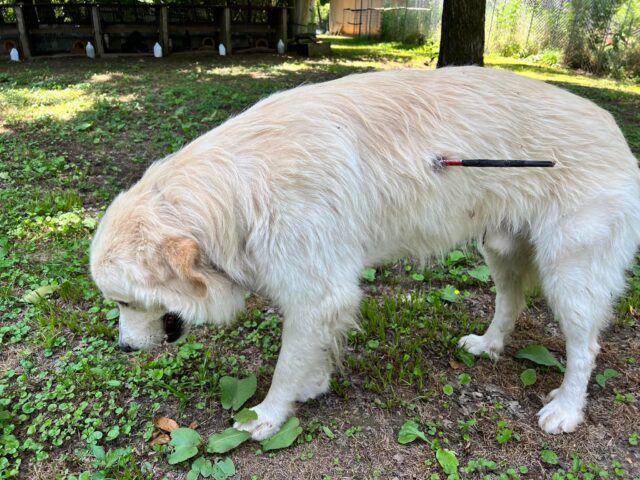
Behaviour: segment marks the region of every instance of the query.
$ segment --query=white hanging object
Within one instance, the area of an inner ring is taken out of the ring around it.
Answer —
[[[85,49],[87,57],[93,59],[95,58],[95,49],[91,42],[87,42]]]
[[[281,55],[285,53],[285,45],[282,39],[280,39],[277,44],[277,53]]]
[[[153,49],[154,57],[157,58],[162,58],[163,54],[162,47],[158,42],[156,42]]]
[[[20,60],[18,51],[15,47],[11,49],[10,54],[10,60],[12,61],[16,61],[16,62]]]
[[[226,56],[226,49],[224,45],[225,44],[220,43],[219,46],[218,51],[219,49],[219,55],[222,56]]]

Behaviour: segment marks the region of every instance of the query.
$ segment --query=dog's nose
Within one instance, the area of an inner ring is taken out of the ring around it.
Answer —
[[[168,343],[172,343],[178,340],[182,336],[183,330],[183,321],[179,314],[170,312],[163,316],[163,321],[166,337]]]
[[[135,349],[128,344],[124,343],[120,343],[119,346],[120,350],[126,353],[129,353],[134,351],[137,349]]]

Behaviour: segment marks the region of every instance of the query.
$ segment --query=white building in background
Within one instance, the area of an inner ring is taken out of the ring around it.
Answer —
[[[374,35],[380,33],[382,8],[383,9],[385,5],[385,0],[331,0],[330,4],[329,25],[329,33],[336,35]]]

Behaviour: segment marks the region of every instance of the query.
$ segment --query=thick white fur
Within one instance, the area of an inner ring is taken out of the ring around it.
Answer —
[[[359,275],[365,266],[404,256],[428,257],[474,239],[485,239],[485,252],[497,289],[495,317],[484,336],[466,336],[460,341],[471,353],[498,356],[525,303],[523,290],[531,280],[538,281],[566,336],[567,366],[564,381],[538,415],[541,428],[549,433],[572,432],[583,419],[587,385],[598,349],[598,334],[610,318],[612,303],[625,287],[624,275],[640,242],[640,177],[636,160],[611,116],[591,102],[549,85],[499,70],[467,67],[428,71],[392,71],[351,76],[274,95],[199,138],[169,158],[152,165],[141,180],[112,203],[100,225],[92,245],[91,268],[95,280],[106,296],[132,304],[121,312],[121,337],[137,348],[149,348],[163,340],[159,315],[167,311],[179,312],[191,322],[227,322],[242,308],[245,291],[260,292],[278,304],[285,316],[282,347],[269,394],[255,409],[259,420],[238,427],[251,431],[257,440],[274,434],[296,403],[326,392],[332,367],[331,354],[343,333],[354,324],[360,298]],[[441,158],[553,159],[558,165],[549,169],[480,169],[438,166]],[[191,263],[165,251],[164,242],[178,238],[198,246],[198,255]],[[185,261],[205,284],[198,292],[184,268]]]

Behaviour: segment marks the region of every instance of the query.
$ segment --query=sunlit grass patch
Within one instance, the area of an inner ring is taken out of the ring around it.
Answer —
[[[61,89],[51,89],[38,87],[22,88],[0,92],[0,103],[6,116],[6,120],[14,122],[19,121],[37,120],[45,118],[50,118],[58,120],[69,120],[73,118],[79,113],[87,111],[93,108],[97,99],[85,88],[76,87]]]

